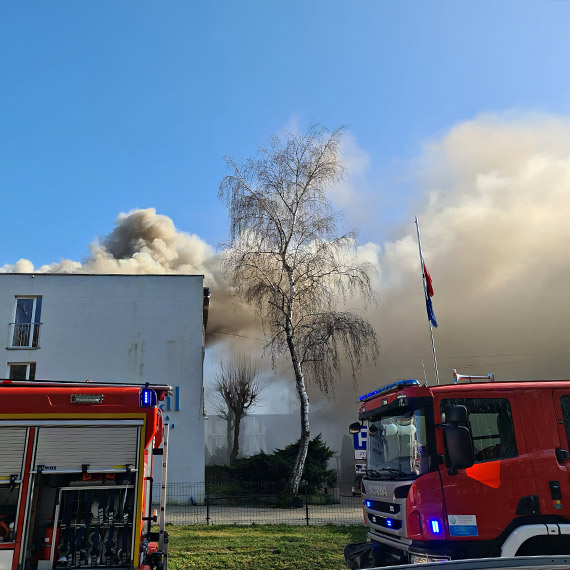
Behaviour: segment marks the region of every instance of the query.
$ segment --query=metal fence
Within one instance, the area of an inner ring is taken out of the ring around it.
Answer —
[[[273,524],[314,525],[333,524],[344,525],[361,524],[363,520],[361,494],[354,495],[350,485],[321,489],[317,492],[310,490],[308,486],[302,484],[299,496],[292,507],[284,508],[279,507],[279,497],[284,489],[284,483],[265,483],[230,482],[232,483],[175,483],[167,485],[167,499],[166,522],[181,525],[204,524],[208,525],[231,524]],[[153,489],[153,503],[158,501],[161,489],[156,485]]]

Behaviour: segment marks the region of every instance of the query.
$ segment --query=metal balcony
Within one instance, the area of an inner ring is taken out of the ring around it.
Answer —
[[[10,330],[9,348],[39,348],[39,341],[40,325],[43,323],[10,323]]]

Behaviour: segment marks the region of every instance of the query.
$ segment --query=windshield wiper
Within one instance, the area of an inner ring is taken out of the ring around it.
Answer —
[[[378,471],[374,469],[368,469],[367,468],[366,473],[369,476],[381,478],[381,473]]]
[[[403,478],[408,477],[408,474],[403,473],[399,469],[388,467],[384,467],[378,470],[374,469],[367,469],[367,475],[371,475],[372,477],[376,477],[386,479],[394,475],[398,478]]]

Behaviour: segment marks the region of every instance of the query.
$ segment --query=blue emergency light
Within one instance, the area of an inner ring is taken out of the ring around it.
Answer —
[[[404,379],[391,384],[385,386],[367,394],[362,395],[359,399],[361,401],[365,401],[374,397],[378,395],[386,393],[391,391],[409,386],[419,386],[420,382],[415,379]]]
[[[147,386],[141,389],[140,398],[140,407],[142,408],[149,407],[153,407],[157,405],[157,397],[156,392]]]
[[[436,519],[431,519],[430,521],[432,532],[435,534],[439,534],[440,532],[440,524],[438,520]]]

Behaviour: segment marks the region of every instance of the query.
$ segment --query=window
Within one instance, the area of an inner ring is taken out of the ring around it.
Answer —
[[[14,380],[35,380],[36,364],[35,362],[30,362],[28,363],[9,363],[9,379]]]
[[[40,321],[42,301],[42,297],[17,297],[16,300],[12,337],[12,347],[35,348],[39,348],[39,335]]]
[[[494,460],[518,456],[510,403],[507,399],[499,398],[465,398],[463,399],[446,399],[441,401],[440,408],[442,415],[442,421],[445,421],[445,413],[451,406],[462,405],[467,408],[468,424],[473,440],[476,462]]]
[[[369,477],[377,478],[414,477],[429,471],[429,465],[428,430],[426,424],[426,408],[421,408],[396,415],[386,416],[370,421],[368,428],[367,453],[367,473]]]
[[[561,405],[563,416],[568,445],[570,445],[570,396],[561,396]]]

